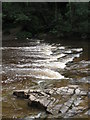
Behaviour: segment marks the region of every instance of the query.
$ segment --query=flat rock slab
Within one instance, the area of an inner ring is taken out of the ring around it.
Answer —
[[[75,110],[75,115],[76,113],[75,109],[74,111],[73,108],[74,108],[78,106],[79,106],[79,104],[84,100],[81,100],[81,97],[84,96],[84,97],[88,95],[88,92],[86,91],[84,91],[76,85],[70,85],[72,86],[68,85],[70,86],[58,88],[48,89],[44,89],[43,91],[39,89],[37,90],[30,89],[24,90],[17,90],[13,92],[14,95],[18,97],[28,99],[28,105],[32,106],[41,107],[39,108],[43,107],[46,111],[47,112],[54,115],[57,114],[61,114],[61,116],[66,114],[67,116],[67,112],[69,115],[72,115],[71,112],[73,110],[73,115]],[[67,95],[69,95],[69,99],[67,100],[66,98],[65,101],[62,103],[60,103],[60,102],[64,95],[67,99]],[[59,98],[54,97],[54,95],[58,95],[56,96],[62,95],[62,98],[61,99]]]

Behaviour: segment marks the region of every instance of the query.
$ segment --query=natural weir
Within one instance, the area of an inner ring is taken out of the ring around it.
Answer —
[[[89,78],[90,80],[90,62],[87,57],[87,46],[86,46],[82,44],[72,43],[71,45],[66,43],[66,41],[62,42],[58,39],[57,42],[41,40],[33,39],[27,39],[21,42],[15,40],[10,41],[10,44],[7,44],[7,41],[3,41],[4,46],[0,49],[2,49],[2,71],[0,74],[2,74],[2,94],[3,118],[23,118],[27,120],[31,118],[56,118],[62,118],[62,117],[66,118],[71,117],[75,118],[80,117],[88,118],[88,117],[90,110],[88,102],[89,102],[90,94],[89,89],[90,83]],[[25,98],[24,100],[20,98]]]

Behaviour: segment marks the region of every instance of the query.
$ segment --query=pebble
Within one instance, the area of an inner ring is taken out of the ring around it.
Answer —
[[[49,91],[50,94],[52,94],[56,91],[52,89],[52,90]]]

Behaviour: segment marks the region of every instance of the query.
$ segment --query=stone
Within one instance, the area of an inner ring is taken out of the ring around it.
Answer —
[[[76,89],[75,92],[78,96],[80,93],[80,89]]]
[[[65,87],[62,87],[57,89],[58,91],[62,91]]]
[[[71,113],[67,113],[64,117],[63,115],[63,118],[67,118],[66,119],[74,116],[75,115]]]
[[[85,111],[85,115],[89,115],[90,117],[90,111],[89,109],[86,113]]]
[[[43,91],[47,94],[51,95],[50,90],[51,89],[46,89]]]
[[[73,101],[68,100],[68,101],[64,103],[66,106],[70,107],[71,106]]]
[[[59,104],[55,105],[52,109],[52,113],[54,114],[58,114],[60,109],[62,106],[62,104]]]
[[[67,92],[68,88],[66,87],[62,89],[63,92]]]
[[[52,99],[51,97],[51,100],[49,104],[48,103],[48,107],[53,107],[54,105],[54,103],[55,105],[57,100],[54,98]]]
[[[33,116],[30,116],[26,117],[22,120],[30,120],[39,119],[41,117],[41,113],[38,114]]]
[[[29,97],[30,102],[31,101],[35,101],[36,99],[36,97],[35,96],[31,94]]]
[[[70,87],[67,92],[70,94],[73,94],[74,93],[74,89],[70,89]]]
[[[78,85],[68,85],[69,88],[78,88]]]
[[[80,90],[75,84],[75,86],[63,87],[50,89],[46,89],[42,90],[38,89],[32,90],[34,89],[26,90],[17,90],[13,92],[14,95],[18,97],[28,99],[28,105],[33,106],[31,107],[35,106],[34,107],[44,108],[44,110],[50,114],[55,115],[53,116],[60,115],[62,117],[70,116],[70,117],[76,114],[80,113],[84,111],[84,108],[79,106],[80,103],[82,102],[86,95],[88,95],[89,92],[85,91],[84,92],[81,88]],[[57,96],[55,95],[58,94]],[[86,111],[86,106],[85,109]]]
[[[81,110],[81,111],[85,110],[85,108],[81,106],[79,106],[78,105],[77,110]]]
[[[81,101],[78,97],[74,102],[74,105],[77,106],[82,102],[82,99]]]
[[[70,99],[71,103],[72,102],[77,98],[76,94],[74,94]]]
[[[54,110],[58,110],[59,111],[62,106],[62,104],[58,104],[53,107]]]
[[[55,90],[53,89],[49,91],[50,94],[54,94]]]
[[[24,98],[28,99],[29,98],[28,91],[30,90],[17,90],[13,92],[13,95],[18,96],[16,97]]]
[[[88,92],[88,97],[90,100],[90,92]]]
[[[34,93],[41,92],[41,90],[40,89],[36,90],[31,89],[27,92],[30,93]]]
[[[61,91],[59,90],[56,91],[57,94],[61,94]]]
[[[46,110],[48,113],[53,114],[54,113],[53,109],[48,107]]]
[[[69,110],[64,117],[65,118],[73,117],[74,116],[76,112],[71,110]]]
[[[63,105],[59,112],[61,112],[63,114],[67,112],[69,108],[70,107],[68,107],[65,105]]]
[[[36,101],[38,102],[45,107],[47,107],[51,100],[47,99],[49,98],[44,98],[42,99],[37,99]]]
[[[59,101],[59,100],[54,98],[54,100],[49,103],[46,110],[50,113],[50,111],[53,115],[54,114],[59,112],[59,109],[54,109],[56,108]],[[59,105],[58,106],[59,108]]]
[[[86,96],[87,94],[87,92],[86,91],[82,91],[81,90],[80,95]]]

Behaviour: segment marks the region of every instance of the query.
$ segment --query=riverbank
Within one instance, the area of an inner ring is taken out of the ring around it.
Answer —
[[[30,39],[38,39],[42,40],[43,39],[47,41],[48,41],[52,40],[54,43],[54,39],[55,40],[59,41],[58,40],[62,41],[63,40],[68,41],[72,39],[72,41],[76,41],[77,42],[78,41],[78,42],[81,41],[87,41],[88,42],[89,37],[85,36],[82,37],[78,36],[73,36],[75,35],[71,36],[66,36],[60,37],[59,35],[59,37],[55,35],[48,33],[41,33],[37,35],[37,34],[34,36],[33,37],[29,36],[28,35],[28,34],[24,36],[23,35],[21,31],[18,30],[18,27],[17,30],[17,32],[13,32],[13,33],[8,34],[4,34],[3,32],[2,37],[2,43],[4,40],[8,41],[14,39],[12,40],[16,39],[14,40],[19,40],[23,39],[21,40]],[[17,33],[18,31],[19,34],[21,32],[21,35],[19,36],[17,36]],[[13,30],[12,28],[11,32]],[[79,39],[79,41],[78,40]]]

